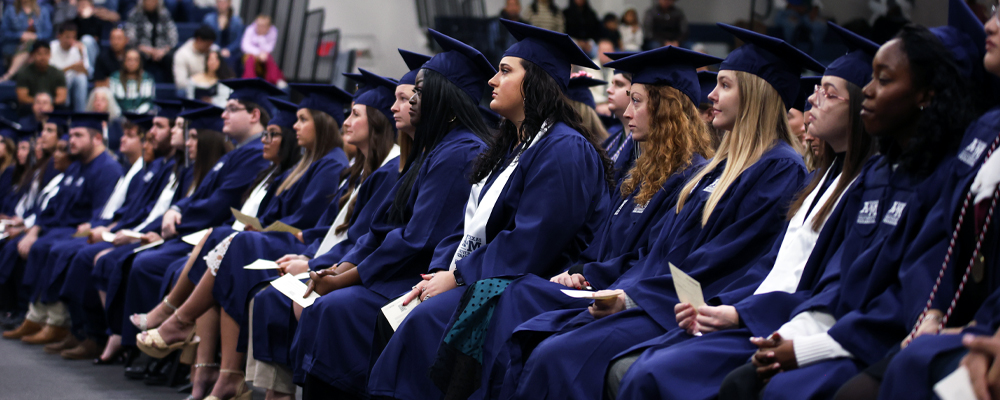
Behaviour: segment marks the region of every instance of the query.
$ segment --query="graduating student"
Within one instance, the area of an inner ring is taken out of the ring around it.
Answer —
[[[565,93],[571,107],[579,114],[581,121],[583,127],[595,133],[601,142],[605,141],[609,136],[600,117],[596,111],[596,104],[590,88],[594,86],[600,86],[607,85],[608,82],[590,77],[585,73],[581,73],[570,79]]]
[[[470,319],[458,316],[466,310],[478,309],[478,303],[463,302],[452,318],[444,344],[440,347],[431,378],[443,389],[447,387],[446,397],[467,397],[468,393],[460,393],[459,388],[474,389],[476,385],[451,385],[443,382],[480,382],[481,389],[472,394],[473,399],[497,397],[509,360],[503,346],[518,325],[543,312],[569,307],[584,308],[588,302],[563,295],[560,289],[580,289],[587,286],[603,289],[608,287],[635,262],[650,244],[649,239],[657,224],[675,212],[676,194],[693,173],[701,169],[712,154],[709,137],[698,113],[695,101],[700,96],[695,73],[697,67],[718,63],[720,59],[673,47],[666,47],[614,62],[614,69],[633,78],[633,83],[623,90],[629,91],[629,101],[624,117],[640,151],[639,158],[614,193],[600,230],[582,255],[565,266],[563,272],[551,278],[528,275],[511,282],[497,301],[492,320],[477,321],[480,325],[471,325],[471,329],[487,328],[481,343],[462,337],[462,330],[469,330]],[[482,377],[460,360],[481,352]],[[473,290],[488,283],[484,281],[474,285]],[[456,357],[453,349],[460,349],[462,356]]]
[[[592,62],[567,35],[506,20],[501,21],[518,41],[506,51],[498,72],[490,81],[494,96],[490,107],[504,117],[497,140],[480,158],[472,178],[478,184],[469,196],[463,232],[454,235],[439,246],[424,278],[404,299],[404,303],[418,298],[423,301],[398,329],[373,367],[369,391],[373,395],[407,399],[433,397],[438,390],[431,381],[422,378],[432,363],[449,318],[466,295],[485,299],[497,296],[509,280],[525,274],[551,276],[578,257],[603,222],[607,207],[611,165],[602,152],[599,135],[590,130],[563,93],[570,82],[569,73],[573,64],[594,68]]]
[[[414,128],[409,122],[409,100],[413,93],[413,79],[419,69],[430,57],[400,50],[405,58],[421,60],[399,85],[389,79],[380,77],[363,70],[359,80],[365,85],[356,92],[350,114],[344,124],[345,141],[355,146],[358,151],[354,165],[343,176],[346,180],[344,189],[351,189],[337,200],[342,203],[334,221],[325,227],[325,231],[301,254],[287,254],[278,259],[280,273],[285,274],[324,269],[333,265],[352,249],[358,238],[369,231],[374,211],[390,192],[400,173],[400,147],[393,144],[395,129],[399,129],[400,136],[414,135]],[[291,299],[270,287],[255,295],[247,321],[249,342],[245,346],[241,342],[239,349],[247,348],[247,381],[267,390],[269,398],[291,398],[296,390],[291,371],[289,349],[298,321],[293,315]]]
[[[699,83],[701,87],[702,95],[699,105],[700,114],[703,120],[706,124],[712,139],[713,148],[717,148],[721,142],[724,135],[725,131],[714,127],[712,123],[714,116],[712,102],[708,99],[708,95],[713,91],[717,84],[717,72],[705,71],[699,71],[698,74]]]
[[[22,341],[33,344],[47,344],[60,341],[69,334],[69,319],[65,304],[58,300],[58,289],[48,290],[52,270],[45,267],[53,245],[69,238],[86,222],[99,218],[116,182],[122,175],[121,167],[105,149],[101,122],[107,120],[107,114],[97,113],[75,113],[70,115],[69,132],[69,154],[75,160],[63,174],[58,193],[48,199],[48,205],[38,213],[33,225],[20,238],[17,250],[25,261],[25,275],[23,283],[32,289],[28,315],[20,330],[29,331],[37,327],[43,327],[32,335],[22,335]]]
[[[718,25],[747,43],[732,52],[720,66],[719,84],[710,97],[715,105],[715,125],[728,131],[714,158],[685,184],[678,194],[676,216],[663,223],[649,253],[610,287],[614,290],[596,292],[615,296],[595,303],[586,310],[574,309],[545,313],[519,326],[508,346],[512,360],[503,385],[505,394],[514,398],[593,398],[601,396],[605,372],[614,355],[678,327],[670,305],[679,303],[669,265],[674,265],[699,282],[706,298],[711,299],[724,292],[759,284],[760,277],[748,273],[756,260],[766,255],[781,232],[788,206],[806,176],[800,156],[792,149],[786,114],[799,89],[798,73],[803,67],[822,71],[822,65],[783,41],[724,24]]]
[[[613,363],[609,371],[606,392],[610,398],[711,398],[717,395],[719,386],[728,372],[744,364],[756,348],[749,343],[750,337],[771,334],[759,332],[762,321],[787,317],[778,310],[789,308],[786,294],[796,292],[801,277],[812,275],[811,271],[803,272],[815,246],[821,246],[818,254],[839,243],[816,243],[821,231],[832,237],[825,226],[836,226],[838,221],[828,222],[835,209],[876,149],[875,141],[865,133],[860,114],[863,97],[861,90],[871,79],[871,61],[879,46],[834,24],[830,28],[840,34],[852,51],[836,60],[826,68],[820,84],[809,88],[815,92],[808,98],[813,107],[809,129],[810,134],[825,141],[827,147],[818,170],[813,173],[808,185],[799,192],[789,212],[787,225],[781,240],[776,240],[770,254],[757,261],[761,268],[770,269],[762,283],[754,290],[753,295],[734,303],[706,305],[696,309],[686,302],[674,306],[679,326],[661,337],[640,346]],[[693,365],[683,360],[707,360]],[[740,300],[735,296],[723,296],[728,301]]]
[[[838,229],[844,236],[841,246],[813,276],[801,279],[808,284],[812,295],[805,301],[794,305],[785,322],[766,338],[751,339],[758,349],[749,364],[734,370],[724,379],[720,392],[720,398],[776,398],[831,397],[843,384],[865,368],[878,368],[877,362],[905,338],[910,321],[905,321],[904,303],[898,287],[900,277],[908,273],[902,261],[908,253],[923,252],[922,245],[912,240],[942,194],[942,188],[950,186],[951,175],[942,166],[951,162],[962,138],[961,132],[973,117],[973,106],[966,81],[938,38],[925,28],[910,25],[880,48],[873,61],[873,80],[863,89],[862,117],[866,131],[878,139],[883,159],[868,166],[845,201]]]
[[[222,157],[200,182],[192,195],[175,203],[163,214],[160,231],[151,234],[166,241],[158,247],[137,254],[131,264],[123,305],[125,316],[141,310],[150,310],[160,301],[154,288],[158,288],[170,264],[183,257],[191,250],[192,246],[182,241],[180,236],[220,225],[232,216],[229,209],[240,205],[242,195],[252,183],[258,172],[267,167],[267,161],[261,157],[262,145],[260,138],[271,115],[272,106],[266,96],[281,94],[280,90],[260,79],[235,79],[221,82],[234,90],[221,117],[224,121],[223,132],[236,143],[236,148]],[[131,323],[124,323],[122,329],[123,344],[131,345],[137,332]]]
[[[336,265],[319,273],[311,272],[311,284],[321,296],[313,305],[303,311],[292,343],[296,383],[305,383],[305,395],[311,397],[348,396],[364,396],[376,320],[382,306],[420,281],[420,273],[426,272],[437,244],[459,231],[466,201],[471,187],[469,180],[474,161],[490,139],[490,134],[475,104],[482,96],[486,80],[497,72],[479,51],[434,30],[428,30],[444,50],[422,66],[415,78],[409,113],[415,127],[414,144],[399,181],[374,212],[369,230]]]
[[[608,137],[602,145],[610,159],[614,162],[615,178],[616,183],[620,184],[635,161],[638,155],[635,151],[635,146],[631,136],[631,132],[627,127],[628,121],[624,119],[624,113],[631,100],[628,94],[628,90],[631,84],[632,75],[626,71],[614,70],[612,78],[608,85],[607,93],[608,97],[608,108],[620,123],[612,125],[608,130]],[[616,53],[604,53],[613,60],[617,60],[635,54],[634,52],[620,52]],[[616,192],[612,192],[612,197],[615,198]]]

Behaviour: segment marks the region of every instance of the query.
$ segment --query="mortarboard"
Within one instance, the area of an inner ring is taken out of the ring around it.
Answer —
[[[17,142],[22,141],[30,141],[34,132],[25,129],[18,123],[8,120],[4,118],[0,118],[0,136],[7,137],[12,139]]]
[[[183,111],[183,106],[180,101],[170,100],[154,100],[153,102],[158,108],[156,115],[158,117],[163,117],[169,119],[171,122],[175,120],[178,115]]]
[[[697,73],[697,68],[718,63],[722,59],[708,55],[672,46],[668,46],[635,54],[607,64],[610,67],[632,73],[632,82],[636,83],[656,85],[668,85],[678,90],[690,98],[697,108],[700,103],[702,95]]]
[[[362,76],[361,78],[367,90],[361,93],[356,93],[353,100],[354,104],[362,104],[369,107],[373,107],[379,110],[387,117],[389,121],[394,121],[394,117],[391,108],[395,101],[395,87],[399,85],[395,80],[374,74],[369,71],[358,68]]]
[[[51,123],[57,125],[63,132],[67,132],[69,129],[69,123],[72,112],[68,111],[56,110],[47,114],[47,118],[45,123]],[[44,124],[40,124],[38,128],[43,128]]]
[[[569,35],[536,27],[522,23],[501,19],[507,30],[519,41],[505,51],[504,56],[511,56],[521,58],[536,64],[556,80],[562,89],[566,91],[570,78],[571,64],[594,69],[601,69],[579,47]]]
[[[194,90],[194,97],[197,99],[216,96],[218,93],[218,83],[208,88],[202,88],[196,87]]]
[[[832,22],[828,22],[828,26],[840,37],[849,50],[847,54],[836,59],[826,68],[824,75],[840,77],[862,88],[870,82],[872,74],[872,61],[879,48],[877,44],[846,29]]]
[[[272,102],[276,109],[275,116],[270,120],[269,125],[273,125],[289,129],[292,129],[297,120],[297,116],[296,114],[299,106],[293,103],[273,97],[269,99]]]
[[[148,131],[152,126],[153,116],[148,114],[142,114],[126,112],[122,112],[122,116],[126,118],[128,121],[137,126],[143,131]]]
[[[199,100],[195,99],[190,99],[182,98],[180,100],[183,110],[186,111],[196,110],[210,106],[213,106],[213,104]]]
[[[701,91],[700,103],[712,103],[712,101],[708,99],[709,94],[712,92],[717,85],[717,79],[718,73],[710,71],[699,71],[697,74]]]
[[[592,108],[596,108],[596,104],[590,88],[596,86],[607,85],[608,82],[590,77],[582,76],[580,77],[572,78],[570,79],[566,93],[567,97],[572,100],[583,103]]]
[[[353,97],[345,91],[333,85],[327,84],[289,84],[291,88],[299,92],[304,96],[297,107],[325,112],[336,120],[338,125],[342,125],[344,121],[343,110],[349,107]]]
[[[69,129],[78,128],[86,128],[95,130],[98,132],[103,133],[103,123],[108,120],[108,113],[84,112],[77,112],[70,114]]]
[[[401,49],[397,50],[402,57],[409,70],[399,81],[400,84],[414,85],[416,76],[422,66],[432,58],[429,56]]]
[[[632,51],[624,51],[620,52],[608,52],[603,54],[612,60],[612,61],[616,61],[621,59],[639,53]],[[627,71],[621,71],[616,69],[612,74],[621,74]]]
[[[815,91],[815,86],[821,84],[822,76],[804,76],[800,78],[800,87],[799,94],[792,108],[799,110],[803,112],[808,111],[812,106],[808,99]]]
[[[229,99],[243,101],[252,102],[266,109],[269,115],[273,115],[273,106],[267,98],[271,96],[282,96],[286,94],[275,86],[260,78],[253,78],[249,79],[231,79],[219,81],[223,84],[232,89]]]
[[[716,24],[746,44],[732,51],[720,66],[720,70],[729,70],[746,72],[761,78],[773,87],[783,100],[786,109],[791,108],[798,94],[802,69],[807,69],[819,72],[824,72],[824,66],[800,50],[782,40],[730,25],[719,23]]]
[[[429,33],[444,51],[434,56],[421,67],[441,74],[449,81],[454,84],[471,98],[474,103],[478,104],[483,94],[487,82],[497,72],[483,54],[474,48],[432,29],[428,29]]]
[[[210,130],[222,132],[224,122],[221,116],[225,109],[212,105],[198,109],[187,110],[179,115],[188,122],[188,129]]]

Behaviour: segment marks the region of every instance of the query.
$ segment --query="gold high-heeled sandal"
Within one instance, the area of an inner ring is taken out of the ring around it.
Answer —
[[[130,322],[137,328],[141,331],[146,331],[149,329],[148,324],[147,317],[148,319],[148,313],[143,313],[141,314],[135,314],[132,316],[137,318],[138,322],[130,317]],[[178,308],[169,303],[168,299],[166,296],[161,303],[171,310],[167,315],[168,318],[176,312]]]
[[[154,358],[163,358],[175,351],[183,349],[180,362],[188,364],[193,362],[197,347],[199,341],[195,341],[196,328],[193,323],[183,321],[178,316],[174,317],[184,326],[193,326],[185,340],[168,345],[163,339],[156,328],[136,335],[136,345],[142,352]]]
[[[253,391],[249,387],[244,381],[234,396],[226,400],[252,400]],[[245,372],[241,371],[225,369],[221,369],[219,374],[224,373],[236,374],[245,376]],[[223,400],[215,396],[211,396],[211,395],[204,398],[203,400]]]

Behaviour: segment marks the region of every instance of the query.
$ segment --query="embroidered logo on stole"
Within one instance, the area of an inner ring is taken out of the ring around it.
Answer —
[[[144,183],[145,182],[149,182],[154,175],[155,174],[151,171],[148,171],[143,178]]]
[[[646,207],[646,205],[642,205],[636,204],[632,211],[632,213],[639,213],[639,214],[643,213],[643,212]]]
[[[213,167],[213,171],[218,171],[223,167],[225,163],[223,162],[219,162]]]
[[[890,224],[888,225],[896,226],[901,218],[904,210],[906,206],[906,202],[895,201],[886,215],[883,220],[883,223]]]
[[[79,177],[76,182],[76,186],[79,187],[84,183],[84,177]]]
[[[963,149],[959,156],[960,160],[970,166],[973,166],[982,154],[987,149],[987,144],[979,139],[974,139],[971,143]]]
[[[876,222],[879,200],[872,200],[864,202],[862,210],[858,213],[857,224],[872,224]]]
[[[712,193],[716,187],[719,181],[718,177],[709,185],[702,190],[705,192]]]

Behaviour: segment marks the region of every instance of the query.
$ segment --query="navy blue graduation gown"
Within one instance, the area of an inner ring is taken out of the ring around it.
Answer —
[[[380,308],[392,297],[400,295],[421,279],[420,274],[426,271],[437,245],[448,236],[461,231],[465,205],[471,189],[468,179],[473,163],[486,146],[475,134],[463,127],[448,133],[427,156],[412,187],[405,211],[411,218],[403,224],[389,222],[387,218],[399,186],[395,186],[376,210],[369,230],[341,260],[356,264],[363,283],[326,294],[303,312],[292,345],[296,382],[303,382],[307,372],[345,391],[361,394],[365,393],[375,321]],[[333,336],[339,340],[327,340]]]
[[[399,160],[397,156],[372,173],[361,185],[358,191],[346,238],[323,255],[315,256],[319,246],[336,217],[336,213],[327,213],[332,214],[325,226],[318,226],[312,236],[316,238],[310,246],[300,254],[312,257],[309,263],[311,269],[316,270],[327,268],[337,263],[346,252],[350,251],[358,238],[369,231],[374,212],[390,193],[399,177]],[[273,288],[268,287],[255,295],[251,336],[249,329],[241,329],[241,339],[237,350],[245,352],[247,340],[253,340],[254,358],[261,361],[285,365],[290,367],[291,359],[289,352],[293,335],[297,328],[298,320],[293,316],[291,300]],[[275,242],[269,241],[264,244],[273,249],[271,253],[273,258],[281,257],[277,253],[288,252],[273,245]]]
[[[719,202],[705,227],[701,223],[702,209],[724,167],[722,163],[698,183],[683,210],[662,227],[649,253],[610,287],[623,289],[639,306],[595,321],[586,309],[546,312],[520,325],[506,346],[511,358],[501,397],[523,398],[545,396],[552,398],[588,398],[601,395],[605,370],[612,358],[625,349],[656,337],[677,326],[672,305],[678,303],[667,264],[672,263],[699,281],[708,302],[718,301],[717,295],[737,289],[730,286],[739,283],[756,286],[762,278],[741,280],[760,257],[764,256],[781,233],[787,207],[804,180],[806,172],[799,155],[786,143],[778,143],[736,179]]]
[[[7,204],[9,198],[15,195],[13,177],[15,166],[16,165],[11,165],[0,173],[0,205]],[[0,212],[8,213],[7,208],[0,208]]]
[[[562,271],[567,264],[577,259],[607,218],[609,198],[605,175],[599,155],[579,133],[562,123],[558,123],[534,145],[524,151],[491,213],[486,228],[486,243],[456,263],[455,275],[468,283],[490,278],[511,278],[526,275],[549,277]],[[374,365],[368,387],[370,394],[404,399],[438,397],[441,391],[424,375],[433,363],[449,321],[456,311],[467,286],[462,286],[423,302],[407,317]],[[466,234],[463,230],[436,250],[429,270],[447,270],[458,247],[458,241]],[[479,196],[483,197],[494,183],[498,174],[494,174],[482,189]],[[516,147],[507,162],[521,150]]]

